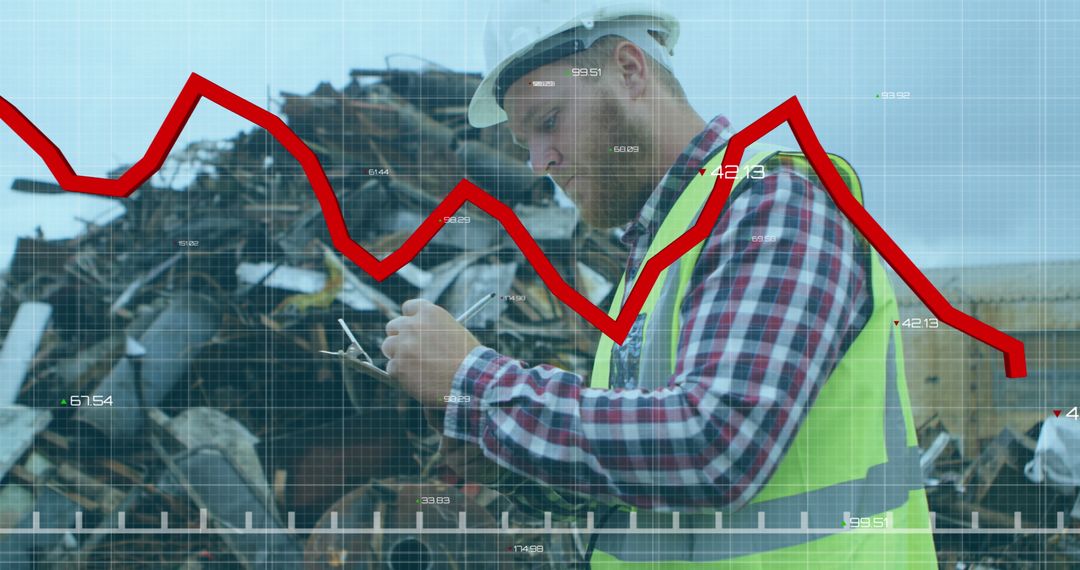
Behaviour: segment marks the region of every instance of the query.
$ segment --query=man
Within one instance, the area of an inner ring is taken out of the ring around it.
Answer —
[[[904,383],[900,342],[891,324],[896,305],[880,262],[837,208],[799,154],[748,148],[730,197],[709,236],[660,277],[623,344],[602,340],[588,385],[579,374],[544,365],[533,367],[483,346],[444,310],[426,301],[410,300],[387,326],[388,372],[425,406],[446,407],[445,436],[479,448],[488,459],[565,497],[586,497],[603,510],[602,528],[765,528],[761,533],[597,533],[591,562],[594,568],[700,568],[936,567],[925,496],[918,473],[918,449]],[[651,3],[641,8],[585,8],[585,2],[548,3],[531,0],[513,12],[503,2],[488,29],[489,60],[493,65],[470,105],[470,122],[481,127],[507,120],[517,142],[528,149],[534,170],[552,177],[575,202],[588,224],[619,229],[632,252],[610,314],[617,315],[645,261],[691,226],[712,187],[730,134],[725,117],[705,121],[691,108],[670,68],[679,23]],[[832,158],[859,199],[858,179],[842,159]]]

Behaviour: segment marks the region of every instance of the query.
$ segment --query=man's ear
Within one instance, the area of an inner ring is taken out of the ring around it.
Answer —
[[[648,82],[650,78],[650,71],[645,54],[637,45],[632,42],[624,40],[618,43],[615,47],[613,56],[616,70],[618,74],[617,80],[629,98],[633,100],[645,95]]]

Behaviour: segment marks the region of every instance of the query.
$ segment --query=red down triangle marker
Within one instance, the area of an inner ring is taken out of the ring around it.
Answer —
[[[894,325],[898,325],[899,321],[898,320],[894,320]]]
[[[1058,409],[1054,409],[1053,412],[1056,418],[1060,416],[1062,410]]]
[[[701,169],[699,169],[699,175],[704,175],[704,174],[706,170],[703,168]]]

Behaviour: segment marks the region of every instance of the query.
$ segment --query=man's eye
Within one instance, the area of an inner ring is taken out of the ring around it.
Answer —
[[[550,115],[543,120],[542,126],[545,131],[550,131],[554,129],[556,125],[558,113],[557,112]]]

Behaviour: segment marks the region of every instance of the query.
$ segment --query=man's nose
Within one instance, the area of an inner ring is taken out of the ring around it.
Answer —
[[[541,176],[549,174],[550,169],[560,165],[562,161],[562,157],[555,149],[548,145],[542,146],[538,144],[530,148],[530,162],[536,175]]]

